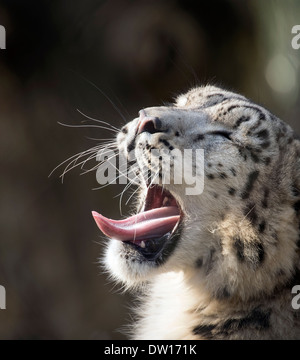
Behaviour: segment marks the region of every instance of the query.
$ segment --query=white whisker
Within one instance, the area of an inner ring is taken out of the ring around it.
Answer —
[[[59,124],[66,127],[75,128],[95,128],[107,130],[112,131],[116,133],[120,132],[119,131],[108,127],[97,125],[90,125],[92,124],[82,125],[66,124],[60,122],[56,122]]]
[[[100,123],[104,124],[110,127],[118,132],[121,131],[118,128],[111,124],[105,121],[93,118],[85,114],[78,109],[76,109],[81,115],[90,120]]]
[[[86,78],[85,76],[81,75],[80,75],[82,79],[84,79],[87,83],[91,85],[101,93],[109,102],[113,107],[118,114],[123,120],[126,124],[127,121],[123,114],[122,114],[120,110],[108,96],[96,85],[91,81]]]

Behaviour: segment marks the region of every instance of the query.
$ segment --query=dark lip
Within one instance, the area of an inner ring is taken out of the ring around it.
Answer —
[[[171,233],[168,233],[159,238],[149,239],[147,241],[148,245],[144,248],[132,242],[124,242],[123,245],[125,248],[125,250],[130,250],[131,257],[137,257],[140,262],[142,261],[151,262],[157,265],[161,265],[166,261],[176,248],[181,237],[183,225],[183,217],[181,216],[180,220],[175,226]],[[134,253],[131,251],[134,250]]]

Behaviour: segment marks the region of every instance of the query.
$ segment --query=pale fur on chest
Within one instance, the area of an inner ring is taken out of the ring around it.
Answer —
[[[144,304],[138,311],[141,316],[138,324],[134,330],[134,339],[149,339],[153,340],[178,339],[187,340],[198,339],[191,332],[192,324],[197,325],[197,317],[193,311],[201,305],[201,297],[204,304],[206,300],[202,294],[196,298],[192,295],[195,291],[187,288],[184,282],[184,276],[182,272],[170,272],[157,277],[149,289],[146,297],[143,296]]]
[[[292,296],[289,289],[276,297],[272,297],[249,302],[221,301],[211,298],[201,285],[197,289],[194,285],[199,280],[189,276],[185,276],[183,272],[170,272],[158,276],[143,296],[143,305],[136,310],[138,320],[131,329],[133,339],[142,340],[178,340],[225,339],[245,340],[250,339],[264,339],[268,340],[281,339],[299,339],[300,335],[299,327],[300,319],[295,323],[296,311],[286,305],[291,302]],[[266,319],[268,323],[265,330],[258,329],[257,325],[261,326],[262,320],[252,319],[249,313],[254,312],[259,315],[257,308],[264,310],[264,314],[271,315]],[[240,332],[235,330],[240,326]],[[269,313],[267,309],[271,309]]]

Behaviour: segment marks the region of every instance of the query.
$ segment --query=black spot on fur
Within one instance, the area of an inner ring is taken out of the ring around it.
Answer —
[[[267,157],[263,159],[263,163],[266,165],[269,165],[271,161],[271,158],[269,157]]]
[[[128,144],[127,148],[127,152],[130,153],[133,149],[134,151],[135,145],[135,138]]]
[[[267,208],[268,206],[269,190],[270,189],[266,188],[265,187],[264,194],[262,201],[262,206],[263,208]]]
[[[245,115],[242,116],[238,119],[233,127],[234,129],[238,128],[241,124],[241,123],[246,122],[250,120],[250,116],[243,116]]]
[[[212,325],[199,325],[194,328],[193,329],[193,334],[198,335],[206,339],[210,339],[213,337],[212,330],[214,330],[216,326],[217,325],[210,324]]]
[[[219,174],[219,177],[223,179],[227,178],[227,174],[222,172],[222,173]]]
[[[181,136],[180,135],[180,134],[177,130],[175,133],[176,138],[177,137]]]
[[[260,264],[264,261],[265,255],[264,247],[263,247],[262,243],[258,243],[257,248],[258,260]]]
[[[298,215],[300,208],[300,201],[296,201],[298,202],[294,203],[293,207]]]
[[[234,168],[230,168],[230,170],[234,177],[235,175],[236,177],[236,170]]]
[[[169,146],[169,150],[171,151],[175,149],[174,148],[173,146]]]
[[[220,167],[223,167],[223,164],[222,163],[218,163],[219,168]]]
[[[299,134],[295,133],[293,135],[294,140],[300,140],[300,138]]]
[[[266,225],[266,223],[264,219],[259,225],[258,228],[259,232],[262,233],[264,232]]]
[[[226,217],[226,215],[224,212],[220,217],[221,221],[224,221]]]
[[[236,108],[240,108],[242,106],[238,105],[234,105],[230,106],[227,110],[227,113],[231,111]]]
[[[242,158],[243,156],[244,161],[248,160],[247,159],[247,156],[245,152],[246,151],[241,150],[243,149],[238,149],[239,154]]]
[[[280,269],[276,272],[276,276],[280,277],[285,276],[286,276],[286,274],[285,270],[281,269]]]
[[[221,100],[217,99],[210,101],[204,105],[204,107],[208,107],[213,106],[222,102]]]
[[[244,262],[245,258],[244,251],[244,244],[239,237],[235,237],[237,238],[234,238],[234,242],[233,245],[236,251],[237,257],[240,262]]]
[[[212,135],[219,136],[223,137],[229,140],[231,140],[231,133],[227,131],[212,131],[208,133],[206,133]]]
[[[262,139],[267,139],[269,137],[269,133],[267,129],[263,129],[265,130],[262,130],[255,134],[256,136]]]
[[[258,147],[253,149],[255,153],[259,153],[258,154],[262,152],[262,149]]]
[[[247,133],[247,135],[249,135],[253,133],[253,131],[257,129],[261,124],[262,123],[261,120],[259,120],[252,126],[251,127]]]
[[[274,240],[274,242],[273,242],[275,246],[278,244],[278,236],[276,232],[275,232],[271,234],[271,236]]]
[[[293,184],[291,187],[291,191],[293,195],[294,196],[296,197],[300,195],[299,189],[298,188],[296,184]]]
[[[234,196],[236,192],[236,189],[235,189],[231,187],[228,189],[229,196],[230,195]]]
[[[219,97],[224,98],[224,94],[220,93],[213,93],[215,94],[211,94],[207,95],[207,99],[213,97]]]
[[[204,138],[205,138],[203,134],[198,134],[196,138],[196,141],[204,140]]]
[[[257,221],[257,214],[255,210],[255,204],[253,203],[249,203],[244,210],[244,214],[247,219],[254,225]]]
[[[206,264],[206,270],[205,272],[207,276],[211,271],[213,267],[215,259],[215,254],[216,250],[213,248],[211,248],[209,254]]]
[[[122,133],[127,134],[128,132],[128,130],[126,126],[121,129]]]
[[[248,178],[244,188],[242,191],[241,196],[242,199],[246,199],[250,197],[249,196],[253,188],[254,184],[258,177],[259,173],[260,172],[256,170],[256,171],[251,172],[248,176]]]
[[[259,107],[253,106],[251,106],[247,105],[249,106],[244,106],[242,107],[251,109],[255,110],[259,115],[258,121],[259,119],[259,121],[263,121],[265,120],[265,116],[261,110],[262,109],[257,108]]]
[[[146,178],[149,179],[150,179],[152,175],[151,176],[151,171],[148,167],[147,172]]]
[[[276,135],[276,142],[280,142],[279,141],[284,135],[285,134],[281,132],[283,131],[279,130]]]
[[[197,259],[195,264],[196,268],[201,268],[203,264],[203,260],[204,259],[201,258]]]
[[[212,174],[207,174],[207,176],[206,174],[207,178],[211,180],[214,179],[214,175]]]
[[[247,261],[247,263],[255,266],[255,267],[263,262],[265,257],[265,253],[263,245],[260,242],[255,244],[244,243],[239,237],[235,237],[234,239],[233,246],[236,252],[237,258],[241,263]]]
[[[246,316],[242,318],[236,319],[230,319],[226,320],[222,327],[221,326],[220,331],[227,334],[236,332],[250,328],[250,329],[263,330],[267,330],[270,326],[270,320],[271,310],[263,310],[259,308],[256,308]]]
[[[218,289],[216,295],[215,295],[218,300],[228,299],[231,295],[228,289],[226,288],[228,287],[226,287]]]
[[[160,143],[161,142],[168,147],[170,146],[170,143],[165,139],[160,139]]]
[[[260,162],[259,161],[259,158],[254,152],[250,152],[251,159],[256,163]]]
[[[268,148],[270,145],[270,141],[266,141],[260,144],[260,146],[264,149]]]
[[[259,307],[255,308],[243,317],[234,318],[230,318],[221,323],[215,324],[202,324],[197,326],[193,328],[193,334],[198,335],[205,339],[223,339],[229,336],[239,332],[244,331],[248,329],[264,332],[270,328],[270,323],[271,309],[262,309]]]

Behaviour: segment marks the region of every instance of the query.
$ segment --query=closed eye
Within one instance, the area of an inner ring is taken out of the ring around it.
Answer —
[[[231,140],[231,132],[224,131],[220,130],[222,131],[215,131],[207,133],[210,135],[214,135],[221,136],[229,140]]]

